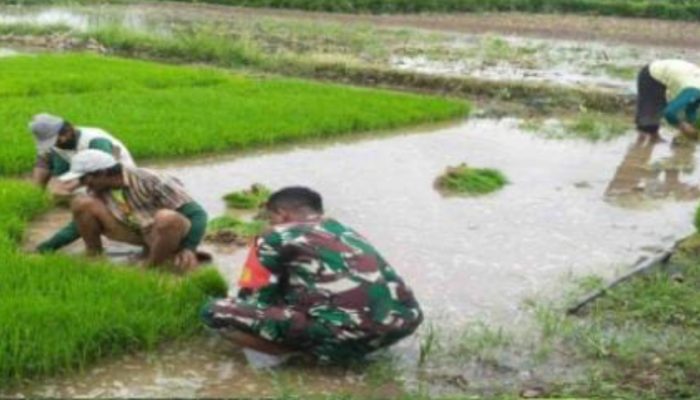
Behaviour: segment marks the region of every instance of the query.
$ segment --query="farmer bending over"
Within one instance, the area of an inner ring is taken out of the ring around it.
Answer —
[[[90,195],[73,198],[71,206],[74,221],[90,255],[100,254],[103,250],[101,235],[117,241],[144,246],[146,255],[145,265],[150,267],[172,262],[175,267],[174,272],[186,272],[198,265],[196,250],[205,232],[208,215],[185,191],[180,182],[174,178],[161,176],[150,170],[121,165],[111,156],[99,150],[86,150],[73,157],[70,171],[58,178],[63,181],[77,180],[88,189]]]
[[[112,155],[123,165],[133,166],[134,162],[127,148],[118,140],[102,129],[86,127],[75,127],[69,122],[59,117],[44,113],[35,115],[29,124],[29,128],[35,139],[37,150],[37,160],[33,172],[33,179],[39,186],[44,187],[48,186],[52,193],[61,196],[70,196],[79,185],[77,180],[63,182],[55,178],[69,171],[73,157],[80,152],[89,149],[96,149]],[[50,239],[39,244],[37,251],[42,252],[55,251],[77,240],[80,236],[74,223],[71,223],[53,235]]]
[[[697,129],[695,125],[697,118],[697,112],[700,105],[700,67],[687,61],[671,59],[667,60],[657,60],[642,68],[638,75],[637,82],[638,91],[637,98],[637,108],[635,122],[640,135],[649,135],[655,141],[662,140],[659,134],[660,121],[662,116],[673,126],[679,129],[684,136],[688,138],[697,139]]]
[[[212,301],[203,308],[203,318],[206,324],[221,331],[225,336],[243,347],[270,355],[281,355],[298,351],[310,353],[325,361],[344,361],[358,359],[375,350],[390,345],[411,334],[422,321],[422,312],[412,292],[395,271],[365,239],[353,230],[332,219],[324,218],[321,196],[317,193],[305,187],[289,187],[272,194],[266,206],[272,229],[257,240],[257,251],[260,262],[271,274],[270,283],[256,291],[245,299],[227,298]]]

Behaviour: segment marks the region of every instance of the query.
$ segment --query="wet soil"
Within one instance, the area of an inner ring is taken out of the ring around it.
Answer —
[[[213,217],[225,211],[222,195],[259,182],[273,189],[302,183],[322,192],[328,213],[366,235],[413,287],[431,325],[445,331],[477,321],[515,331],[529,323],[529,315],[522,306],[529,299],[557,298],[572,278],[594,274],[609,279],[625,270],[641,256],[654,254],[691,232],[694,206],[700,196],[694,146],[637,145],[631,135],[606,143],[548,140],[518,130],[519,120],[475,120],[439,129],[393,137],[331,144],[305,145],[249,155],[208,159],[182,164],[159,164],[154,167],[179,177]],[[224,397],[283,393],[300,390],[361,393],[372,379],[370,371],[329,370],[312,366],[293,367],[274,374],[261,374],[246,366],[240,351],[211,336],[177,346],[168,346],[153,355],[138,354],[106,363],[77,376],[55,379],[17,389],[16,393],[37,396],[138,397],[145,396]],[[534,379],[557,378],[573,369],[561,359],[532,368],[532,363],[510,355],[488,363],[464,363],[442,380],[443,371],[426,379],[417,368],[419,340],[416,336],[391,349],[397,379],[380,379],[391,395],[402,387],[401,381],[421,380],[441,392],[460,392],[486,382],[495,386],[519,387]],[[433,188],[434,178],[447,166],[463,162],[482,167],[496,167],[512,182],[496,194],[476,198],[444,197]],[[215,253],[215,263],[231,283],[237,278],[245,252],[231,246],[208,248]],[[34,243],[67,220],[67,213],[58,211],[36,222],[29,231],[29,243]]]
[[[700,42],[696,39],[700,34],[700,23],[692,22],[666,21],[644,19],[550,14],[498,13],[471,13],[392,15],[365,15],[300,11],[294,10],[260,9],[199,4],[195,5],[170,2],[165,5],[144,5],[143,7],[152,7],[172,16],[195,13],[205,19],[230,17],[243,14],[250,17],[265,16],[292,18],[303,18],[324,21],[334,21],[346,23],[369,23],[381,26],[415,28],[450,32],[473,33],[494,33],[510,35],[565,39],[584,41],[607,41],[654,46],[669,46],[700,50]]]
[[[352,83],[374,85],[379,83],[454,93],[454,86],[466,86],[470,95],[475,96],[488,85],[459,81],[471,79],[500,85],[488,93],[490,97],[518,93],[519,89],[509,90],[509,85],[542,84],[628,95],[634,95],[634,78],[640,67],[651,60],[661,58],[681,58],[700,62],[700,52],[695,44],[678,43],[679,47],[638,45],[633,41],[618,41],[607,38],[581,38],[558,34],[557,29],[570,26],[553,22],[570,17],[512,14],[387,16],[326,14],[175,3],[108,6],[32,9],[0,8],[0,23],[62,24],[81,32],[100,27],[119,25],[131,30],[163,35],[198,32],[207,37],[221,37],[250,44],[272,60],[279,58],[277,67],[268,67],[274,72],[336,80],[349,79]],[[4,35],[0,40],[20,45],[62,50],[86,49],[101,52],[109,51],[94,40],[88,43],[64,34],[45,37],[28,37],[21,35]],[[547,25],[554,31],[543,35],[529,35],[518,29],[485,28],[498,25],[474,25],[472,19],[496,19],[507,21],[513,19],[537,27]],[[576,21],[584,21],[599,31],[619,32],[622,25],[633,31],[641,26],[642,20],[600,18],[572,17]],[[660,22],[670,33],[684,28],[684,35],[694,30],[681,22]],[[471,29],[442,29],[443,25],[459,27],[458,18],[464,18],[463,24]],[[426,81],[425,77],[452,78],[446,82]],[[585,103],[587,108],[595,107],[594,101]],[[524,91],[538,92],[538,88],[525,88]]]

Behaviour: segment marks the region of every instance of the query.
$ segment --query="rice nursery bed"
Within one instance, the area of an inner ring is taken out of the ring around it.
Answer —
[[[200,330],[198,310],[203,301],[210,296],[226,295],[227,285],[215,269],[204,269],[184,279],[154,272],[144,272],[132,269],[114,267],[105,262],[83,260],[60,255],[38,256],[22,254],[17,248],[27,220],[44,210],[51,202],[38,188],[25,182],[0,179],[0,214],[4,217],[0,223],[0,294],[3,300],[0,304],[0,386],[18,382],[24,378],[84,367],[96,358],[118,354],[128,350],[150,348],[165,340],[186,337]]]
[[[42,256],[25,254],[18,250],[26,222],[49,207],[52,201],[32,184],[6,177],[31,170],[36,151],[26,125],[32,115],[39,112],[56,113],[80,125],[103,127],[123,140],[138,159],[238,149],[290,140],[386,128],[467,115],[469,107],[465,102],[327,85],[286,79],[253,77],[226,73],[212,69],[180,67],[90,55],[74,54],[12,57],[0,60],[0,117],[6,122],[0,130],[4,145],[0,152],[0,193],[0,270],[0,387],[28,378],[82,368],[97,359],[136,349],[149,349],[164,341],[187,337],[199,331],[198,310],[207,297],[226,295],[227,285],[215,269],[205,269],[184,278],[111,265],[106,261],[95,261],[59,255]]]
[[[145,62],[78,54],[9,57],[0,61],[0,116],[5,122],[0,131],[7,144],[0,149],[0,174],[15,174],[30,169],[35,155],[32,141],[25,127],[32,115],[39,112],[52,112],[82,126],[99,126],[116,135],[125,142],[135,157],[139,159],[247,149],[251,147],[307,138],[319,138],[354,132],[386,129],[413,124],[431,122],[467,115],[469,107],[466,102],[384,91],[320,84],[297,80],[237,75],[205,68],[185,68]]]

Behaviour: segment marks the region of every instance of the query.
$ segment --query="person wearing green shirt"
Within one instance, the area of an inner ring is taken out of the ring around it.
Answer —
[[[58,178],[63,181],[78,180],[79,184],[87,187],[91,195],[74,197],[71,206],[74,221],[80,235],[85,242],[88,255],[97,255],[103,252],[101,235],[114,240],[144,247],[145,260],[144,265],[148,267],[167,265],[174,267],[172,272],[185,273],[196,267],[199,263],[197,249],[205,233],[207,222],[207,215],[203,208],[190,197],[178,179],[146,169],[126,166],[118,162],[110,155],[99,150],[89,149],[79,153],[73,158],[70,171]]]
[[[654,141],[663,140],[659,134],[660,123],[662,117],[672,126],[676,128],[687,138],[697,139],[698,131],[696,126],[698,109],[700,105],[700,67],[684,60],[669,59],[654,61],[640,70],[637,80],[637,104],[635,122],[640,135],[647,135]]]
[[[77,181],[64,182],[53,179],[69,171],[73,157],[80,152],[87,149],[99,150],[112,155],[123,164],[133,166],[134,162],[127,148],[117,139],[100,128],[86,127],[77,127],[60,117],[49,114],[44,113],[35,115],[29,124],[29,128],[35,140],[37,149],[37,160],[32,174],[34,182],[42,188],[47,188],[56,196],[71,196],[73,192],[79,185]],[[43,253],[55,251],[71,243],[80,238],[76,225],[71,222],[37,247],[37,251]]]

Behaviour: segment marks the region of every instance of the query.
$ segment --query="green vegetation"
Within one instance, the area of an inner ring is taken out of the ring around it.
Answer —
[[[677,259],[668,269],[682,272],[682,279],[676,272],[674,280],[664,271],[638,277],[610,292],[604,297],[589,306],[588,315],[581,319],[567,318],[555,311],[539,312],[540,318],[550,327],[542,339],[541,344],[555,342],[588,369],[586,376],[575,384],[562,385],[555,390],[556,396],[581,396],[601,398],[694,398],[700,391],[700,336],[700,258],[687,258],[683,260]]]
[[[35,156],[34,143],[25,126],[33,113],[53,112],[81,125],[104,127],[124,140],[137,158],[174,156],[237,149],[283,141],[385,128],[464,115],[469,107],[461,102],[281,79],[235,75],[204,68],[187,68],[87,55],[74,54],[25,56],[0,59],[0,116],[5,122],[0,130],[4,145],[0,150],[0,176],[29,171]],[[0,180],[0,274],[0,322],[0,386],[30,377],[81,368],[99,358],[137,349],[148,349],[165,340],[182,338],[199,331],[198,308],[208,296],[225,296],[226,284],[215,270],[205,269],[183,278],[128,268],[118,268],[103,261],[91,261],[59,255],[41,256],[22,254],[18,249],[26,222],[51,204],[41,191],[24,182]],[[247,236],[260,225],[240,223],[234,229]]]
[[[44,257],[22,254],[17,248],[27,221],[49,205],[48,198],[39,190],[28,183],[2,179],[0,184],[0,254],[0,296],[3,300],[0,304],[0,369],[0,386],[25,378],[83,367],[99,357],[114,355],[136,349],[151,348],[164,340],[182,338],[199,331],[198,308],[208,296],[226,295],[227,286],[214,269],[201,270],[183,279],[165,275],[124,268],[117,268],[104,262],[93,262],[57,255]]]
[[[240,21],[192,26],[186,24],[169,27],[173,32],[166,35],[161,32],[135,32],[118,25],[100,26],[85,33],[74,31],[65,36],[87,48],[95,47],[95,41],[112,53],[131,57],[188,62],[205,63],[224,67],[244,68],[293,76],[351,83],[375,87],[379,85],[438,94],[472,98],[477,97],[517,103],[538,115],[556,110],[586,109],[602,111],[607,113],[625,111],[631,104],[625,95],[581,88],[569,88],[545,83],[487,80],[455,76],[445,76],[400,70],[390,65],[389,54],[438,54],[438,60],[483,58],[485,64],[505,59],[524,68],[543,62],[532,55],[534,51],[539,54],[538,46],[511,44],[498,38],[486,37],[473,47],[464,50],[454,49],[446,35],[438,46],[431,38],[435,35],[419,34],[412,30],[381,29],[363,26],[350,27],[331,23],[318,24],[299,21],[284,21],[263,19],[255,22]],[[35,38],[41,42],[42,37],[28,33],[29,37],[14,38],[20,45]],[[494,51],[504,45],[510,46],[504,54],[498,54]],[[24,25],[19,25],[17,36],[27,29]],[[11,31],[12,23],[4,27]],[[597,72],[600,67],[590,66]]]
[[[117,135],[138,159],[196,154],[229,150],[236,150],[294,140],[317,138],[360,131],[387,129],[410,124],[429,122],[466,115],[469,107],[463,102],[412,95],[319,84],[294,80],[233,75],[204,68],[198,69],[164,66],[152,63],[84,55],[45,55],[0,59],[0,117],[5,122],[0,129],[5,145],[0,150],[0,174],[12,174],[30,170],[35,154],[34,146],[26,126],[32,115],[39,112],[52,112],[82,126],[99,126]]]
[[[664,0],[552,0],[548,1],[528,0],[492,0],[488,1],[472,0],[350,0],[343,1],[331,0],[179,0],[186,2],[200,2],[240,6],[288,8],[321,11],[361,13],[365,12],[380,13],[450,12],[520,11],[529,12],[570,13],[687,20],[697,20],[700,16],[700,0],[687,0],[675,2]],[[7,0],[12,4],[52,4],[123,3],[136,2],[133,0]]]
[[[206,240],[222,243],[238,243],[242,245],[246,245],[249,239],[263,232],[267,225],[265,221],[255,219],[251,221],[247,221],[228,215],[223,215],[210,220],[207,227],[207,231]]]
[[[490,193],[495,191],[501,188],[508,183],[507,179],[501,172],[494,169],[483,169],[470,167],[463,163],[455,167],[448,167],[443,175],[437,178],[436,185],[439,189],[449,193],[456,194],[479,195]]]
[[[566,117],[561,120],[546,120],[539,118],[530,119],[522,121],[520,125],[521,129],[543,135],[548,138],[559,139],[576,138],[580,138],[592,141],[608,141],[623,135],[629,131],[629,123],[625,122],[621,117],[613,115],[590,111],[584,111],[572,117]]]
[[[349,0],[340,2],[335,0],[205,0],[206,2],[231,5],[289,8],[338,12],[404,13],[409,12],[456,12],[514,11],[535,12],[570,13],[670,19],[693,20],[700,18],[700,1],[690,0],[679,2],[672,2],[664,0],[631,0],[627,1],[609,0],[555,0],[547,1],[525,0],[492,0],[488,1],[472,0],[443,0],[439,1],[429,0]]]
[[[259,184],[253,184],[249,189],[233,192],[225,195],[224,200],[229,208],[244,210],[257,210],[265,203],[272,192],[266,186]]]

